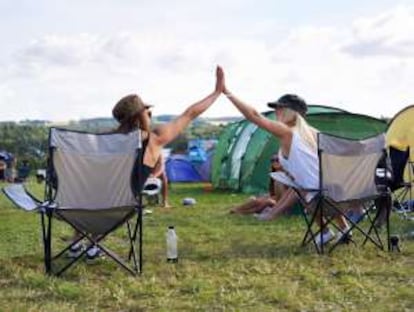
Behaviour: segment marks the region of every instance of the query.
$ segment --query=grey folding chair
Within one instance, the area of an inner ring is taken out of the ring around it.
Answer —
[[[142,271],[142,198],[138,186],[143,184],[141,180],[142,156],[142,147],[139,130],[128,134],[96,134],[66,130],[52,127],[49,134],[49,153],[45,192],[45,200],[41,202],[30,196],[21,185],[15,185],[4,189],[5,194],[20,207],[30,211],[40,211],[44,250],[44,257],[45,269],[48,274],[60,275],[84,256],[88,250],[95,246],[99,247],[108,257],[112,259],[127,271],[134,275]],[[54,218],[67,223],[80,234],[80,238],[57,252],[52,252],[53,222]],[[125,224],[129,241],[129,246],[123,258],[102,244],[106,237]],[[65,255],[70,248],[82,240],[87,241],[86,248],[75,259],[66,259]]]
[[[316,240],[318,236],[322,241],[322,233],[327,226],[331,225],[340,230],[338,226],[333,222],[334,218],[342,215],[350,225],[346,231],[341,231],[343,237],[355,243],[355,237],[350,235],[353,231],[362,234],[362,245],[369,241],[380,249],[384,249],[385,243],[377,226],[379,215],[385,215],[386,231],[386,243],[389,250],[389,218],[391,203],[388,187],[376,184],[376,178],[378,162],[385,152],[385,138],[384,134],[361,140],[355,140],[343,138],[323,133],[318,133],[318,153],[320,173],[318,190],[299,190],[299,195],[304,191],[316,193],[311,202],[307,202],[302,198],[307,209],[307,213],[303,213],[307,226],[306,232],[302,244],[306,245],[312,242],[319,253],[324,253],[324,244],[318,245]],[[348,217],[347,210],[358,205],[364,205],[364,212],[360,219],[364,221],[357,222]],[[342,241],[338,241],[329,247],[329,252],[333,250]]]

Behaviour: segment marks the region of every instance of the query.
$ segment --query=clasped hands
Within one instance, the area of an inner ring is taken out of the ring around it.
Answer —
[[[225,83],[225,79],[224,72],[221,66],[217,66],[216,69],[216,83],[215,92],[218,93],[222,93],[227,96],[229,97],[230,95],[230,93],[226,87]]]

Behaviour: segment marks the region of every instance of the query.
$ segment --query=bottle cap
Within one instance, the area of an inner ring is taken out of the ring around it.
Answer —
[[[168,226],[168,229],[174,229],[174,226]]]

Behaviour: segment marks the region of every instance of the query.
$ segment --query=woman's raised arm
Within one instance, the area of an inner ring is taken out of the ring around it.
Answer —
[[[169,143],[175,138],[197,117],[207,110],[221,94],[223,90],[223,73],[220,67],[217,67],[216,72],[216,85],[214,91],[206,97],[190,106],[178,117],[174,120],[166,124],[162,125],[158,127],[154,130],[154,139],[158,145],[163,146]]]
[[[223,85],[224,83],[223,93],[236,107],[245,117],[248,120],[271,133],[279,139],[282,147],[283,154],[287,155],[290,149],[290,145],[292,136],[292,130],[288,126],[281,122],[271,120],[265,117],[261,114],[253,107],[249,105],[237,97],[228,90],[225,84],[224,79],[224,73],[223,75]]]

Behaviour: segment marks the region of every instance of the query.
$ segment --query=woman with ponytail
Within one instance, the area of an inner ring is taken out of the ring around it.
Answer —
[[[224,84],[223,93],[249,121],[257,125],[261,128],[269,132],[279,140],[279,161],[284,170],[287,174],[279,172],[273,173],[272,177],[282,183],[295,188],[317,190],[319,187],[319,162],[317,150],[317,130],[309,125],[304,118],[307,111],[307,105],[305,101],[297,95],[291,94],[287,94],[279,98],[277,101],[268,103],[268,106],[275,110],[276,120],[270,120],[261,114],[254,108],[246,103],[229,91],[224,81],[223,75],[223,82]],[[266,220],[270,220],[275,218],[288,207],[290,206],[295,195],[294,190],[290,189],[285,194],[278,202],[277,206],[262,219]],[[334,233],[326,227],[321,238],[318,234],[317,241],[318,245],[322,245],[335,237]],[[346,229],[348,225],[343,217],[336,219],[339,229]],[[309,192],[302,194],[309,203],[315,195],[316,192]]]

